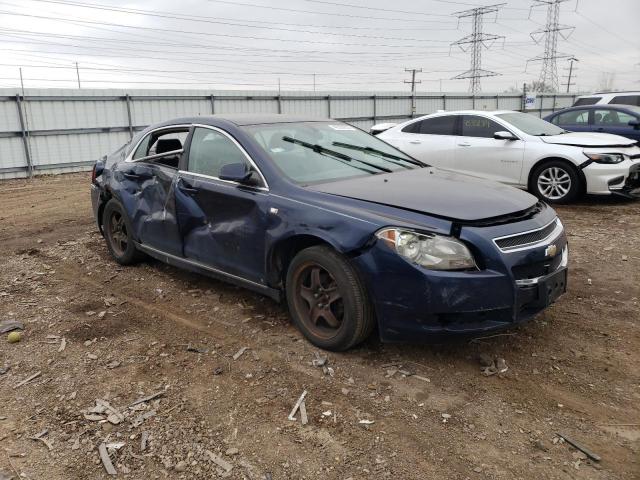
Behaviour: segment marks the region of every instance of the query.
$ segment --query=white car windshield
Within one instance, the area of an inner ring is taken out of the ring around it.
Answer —
[[[336,122],[316,122],[282,123],[254,125],[244,127],[264,150],[279,169],[288,177],[297,183],[306,184],[326,182],[345,178],[391,172],[398,170],[412,169],[424,167],[424,163],[414,159],[375,137],[347,124]]]
[[[510,113],[496,114],[496,116],[505,121],[527,134],[534,136],[551,136],[566,133],[565,130],[535,116],[530,114],[518,112],[512,112]]]

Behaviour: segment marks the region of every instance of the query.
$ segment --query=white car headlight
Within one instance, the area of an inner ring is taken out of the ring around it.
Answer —
[[[477,268],[474,258],[465,244],[453,238],[429,233],[419,233],[414,231],[398,228],[387,228],[377,232],[376,237],[384,242],[401,256],[413,263],[432,270],[465,270]]]
[[[624,154],[616,153],[590,153],[584,152],[585,155],[591,160],[597,163],[610,164],[616,164],[622,162],[625,158]]]

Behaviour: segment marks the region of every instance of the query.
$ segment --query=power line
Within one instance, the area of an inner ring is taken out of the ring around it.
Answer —
[[[452,78],[453,79],[470,79],[469,92],[473,94],[479,93],[481,89],[480,84],[480,78],[499,75],[501,74],[491,71],[482,69],[481,64],[481,55],[483,46],[488,49],[491,45],[486,42],[493,42],[498,39],[504,39],[504,36],[483,33],[483,16],[490,13],[497,13],[500,8],[506,4],[502,3],[489,6],[475,8],[455,13],[453,15],[457,16],[459,20],[465,18],[472,17],[473,27],[473,33],[451,44],[451,46],[457,46],[464,51],[470,47],[471,51],[471,68],[468,70]]]
[[[531,58],[527,62],[532,62],[541,61],[542,65],[539,80],[539,88],[542,90],[549,88],[553,91],[557,91],[559,86],[557,67],[557,60],[563,58],[569,58],[570,55],[562,54],[558,54],[557,48],[558,36],[566,40],[575,27],[566,25],[561,25],[559,22],[560,4],[569,0],[535,0],[530,9],[537,7],[547,5],[546,23],[544,27],[531,33],[532,38],[537,44],[543,37],[545,47],[543,55]]]

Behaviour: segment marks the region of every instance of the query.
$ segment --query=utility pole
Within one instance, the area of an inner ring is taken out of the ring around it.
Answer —
[[[80,89],[81,87],[78,62],[75,62],[77,77],[78,88]]]
[[[415,98],[416,90],[416,84],[422,81],[416,81],[416,73],[421,73],[423,69],[409,69],[405,68],[405,72],[411,72],[411,81],[406,80],[403,82],[407,84],[410,83],[411,85],[411,93],[412,97],[411,110],[411,116],[413,117],[416,112]]]
[[[559,87],[559,83],[557,69],[557,59],[570,58],[570,55],[564,54],[559,54],[557,50],[558,36],[562,37],[566,41],[576,27],[559,24],[560,4],[569,0],[534,0],[530,12],[530,16],[533,8],[546,5],[547,9],[546,22],[544,27],[533,32],[529,35],[538,44],[544,37],[544,54],[531,58],[527,62],[531,62],[542,61],[542,66],[539,78],[539,89],[542,90],[549,88],[553,91],[557,91]]]
[[[23,80],[22,67],[19,67],[20,81],[21,85],[21,89],[23,97],[24,97],[24,84]]]
[[[451,44],[451,46],[458,46],[463,52],[471,51],[471,64],[470,69],[452,78],[453,79],[470,79],[469,92],[473,94],[477,94],[481,91],[480,78],[501,75],[498,73],[482,69],[481,64],[481,56],[483,47],[488,49],[495,40],[504,39],[504,36],[483,33],[483,16],[490,13],[497,13],[500,8],[506,4],[506,3],[492,5],[470,9],[454,13],[453,15],[459,18],[458,23],[462,18],[472,17],[473,27],[472,33]]]
[[[578,62],[579,60],[573,56],[567,60],[570,62],[570,63],[566,86],[566,93],[569,93],[570,89],[570,85],[571,86],[576,84],[571,82],[572,78],[573,70],[573,66],[574,62]]]

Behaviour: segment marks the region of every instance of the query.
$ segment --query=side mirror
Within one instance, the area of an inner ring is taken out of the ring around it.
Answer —
[[[630,126],[637,130],[640,129],[640,120],[636,119],[628,121],[628,125]]]
[[[248,167],[245,163],[234,163],[230,164],[227,164],[222,167],[219,176],[221,180],[231,181],[236,182],[242,184],[250,184],[249,180],[251,179],[252,173]]]
[[[517,137],[516,137],[511,133],[507,131],[498,131],[494,133],[493,138],[499,140],[517,140]]]

